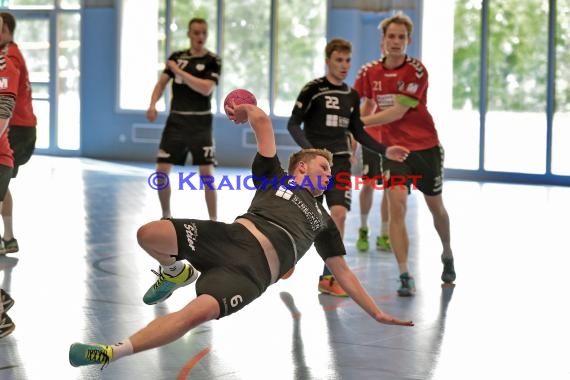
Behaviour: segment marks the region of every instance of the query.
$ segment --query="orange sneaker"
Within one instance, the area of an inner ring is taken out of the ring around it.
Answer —
[[[318,286],[318,289],[321,293],[339,297],[348,297],[348,295],[340,285],[335,280],[334,276],[330,275],[322,276],[321,275]]]

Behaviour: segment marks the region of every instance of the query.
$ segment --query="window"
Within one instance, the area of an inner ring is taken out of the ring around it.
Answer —
[[[159,56],[157,41],[160,46],[161,37],[158,27],[159,5],[159,0],[123,0],[121,4],[120,12],[121,16],[119,51],[120,70],[119,89],[119,106],[123,109],[133,109],[146,110],[155,84],[159,70],[156,63],[161,62],[160,69],[164,68],[164,53]]]
[[[120,3],[120,37],[119,108],[127,110],[146,110],[155,83],[164,66],[164,62],[170,52],[189,47],[189,41],[186,34],[190,17],[205,17],[209,25],[208,49],[221,56],[223,61],[221,82],[213,96],[213,111],[224,112],[216,106],[218,100],[235,88],[244,87],[255,93],[259,106],[268,112],[272,111],[278,115],[289,115],[298,92],[307,81],[324,74],[324,50],[326,31],[326,2],[321,0],[293,0],[286,3],[273,0],[253,0],[231,1],[206,0],[189,2],[185,0],[125,0]],[[164,110],[168,97],[168,92],[161,103],[156,105],[159,110]],[[222,2],[223,19],[218,21],[218,6]],[[133,59],[145,51],[145,60]],[[145,28],[140,26],[140,19],[145,20]],[[277,14],[271,14],[273,8]]]
[[[452,0],[443,0],[441,8],[426,7],[423,12],[422,55],[430,73],[430,108],[433,112],[441,139],[446,149],[446,167],[453,169],[532,174],[550,176],[547,172],[547,135],[549,123],[547,104],[550,94],[548,84],[549,53],[549,17],[552,11],[556,16],[556,58],[551,168],[553,174],[570,175],[570,155],[567,148],[570,144],[570,81],[569,53],[567,47],[570,42],[570,0]],[[449,23],[454,25],[452,32],[444,27]],[[453,36],[452,49],[449,42],[448,32]],[[453,69],[447,69],[451,60]],[[484,141],[480,142],[480,136],[484,136]]]
[[[546,165],[546,102],[548,43],[548,0],[492,0],[489,7],[489,57],[488,80],[488,111],[486,115],[485,170],[497,171],[544,174]]]
[[[77,150],[80,146],[80,116],[79,112],[66,112],[66,110],[76,110],[80,109],[79,87],[80,69],[79,60],[80,54],[79,50],[80,46],[80,14],[76,13],[63,13],[58,16],[58,21],[59,27],[57,28],[59,35],[58,40],[57,50],[58,90],[58,109],[63,111],[58,113],[57,132],[57,144],[60,149]]]
[[[556,37],[556,60],[555,83],[555,111],[553,123],[552,173],[562,175],[570,175],[570,71],[570,67],[567,62],[570,62],[570,52],[567,47],[570,46],[570,0],[557,0],[557,18],[555,35]]]
[[[55,0],[0,0],[0,6],[11,9],[23,9],[30,8],[39,9],[37,8],[46,9],[53,9]]]
[[[426,65],[430,78],[428,106],[433,116],[440,139],[445,149],[445,164],[446,168],[465,169],[477,169],[479,165],[480,125],[480,90],[481,0],[447,0],[441,7],[425,7],[422,26],[422,60]]]
[[[270,0],[244,0],[242,1],[227,1],[224,5],[223,38],[223,51],[222,94],[226,94],[237,88],[247,88],[256,95],[258,106],[269,112],[269,75],[271,36],[271,4]]]
[[[324,16],[327,10],[325,1],[317,0],[293,1],[294,6],[289,2],[279,2],[278,12],[280,20],[277,29],[277,47],[274,114],[280,116],[289,116],[293,108],[294,102],[303,86],[310,80],[325,75],[325,55],[324,50],[326,43],[326,20]]]

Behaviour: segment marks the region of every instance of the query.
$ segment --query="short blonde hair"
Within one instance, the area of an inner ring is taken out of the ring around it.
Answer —
[[[332,165],[333,156],[331,152],[325,149],[307,148],[309,149],[303,149],[297,152],[292,154],[289,159],[288,172],[290,175],[294,172],[300,162],[302,161],[307,163],[312,160],[318,156],[324,157],[329,163],[329,165]]]
[[[413,23],[410,17],[401,12],[398,12],[392,16],[385,19],[380,22],[378,29],[382,30],[383,35],[385,35],[389,25],[393,23],[403,25],[406,27],[408,33],[408,37],[411,37],[413,30]]]

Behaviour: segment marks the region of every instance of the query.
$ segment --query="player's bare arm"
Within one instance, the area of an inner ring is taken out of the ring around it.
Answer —
[[[348,266],[343,256],[335,256],[327,259],[326,264],[342,287],[353,300],[365,311],[376,320],[381,323],[394,325],[409,326],[415,326],[411,320],[401,320],[382,311],[374,301],[362,285],[360,281]]]
[[[162,73],[159,78],[152,92],[151,97],[150,103],[146,113],[147,120],[153,122],[156,120],[157,116],[156,104],[161,97],[164,92],[164,90],[170,79],[170,77],[166,74]]]
[[[375,113],[371,115],[360,117],[365,126],[376,125],[381,125],[390,123],[401,119],[410,108],[410,107],[396,102],[393,106],[379,112]]]
[[[209,96],[213,91],[216,85],[216,83],[212,80],[199,78],[181,69],[175,61],[169,60],[168,59],[167,64],[168,69],[181,78],[185,84],[194,90],[204,96]]]
[[[274,157],[277,152],[274,133],[271,121],[267,114],[255,105],[247,104],[242,104],[238,105],[231,105],[225,108],[229,118],[237,124],[241,124],[249,122],[254,132],[256,137],[258,153],[265,157]]]

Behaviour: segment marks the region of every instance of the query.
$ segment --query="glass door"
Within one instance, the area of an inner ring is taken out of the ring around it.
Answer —
[[[36,145],[37,149],[48,149],[50,146],[50,117],[51,113],[50,78],[50,20],[49,13],[43,14],[18,13],[12,12],[16,19],[16,28],[14,34],[14,40],[18,45],[26,62],[29,74],[32,90],[34,112],[38,120],[37,129],[37,140]]]
[[[10,10],[16,19],[16,28],[13,40],[18,44],[27,64],[32,90],[34,112],[38,118],[37,131],[36,153],[66,155],[78,155],[80,146],[79,56],[79,46],[80,16],[78,12],[28,11]]]

